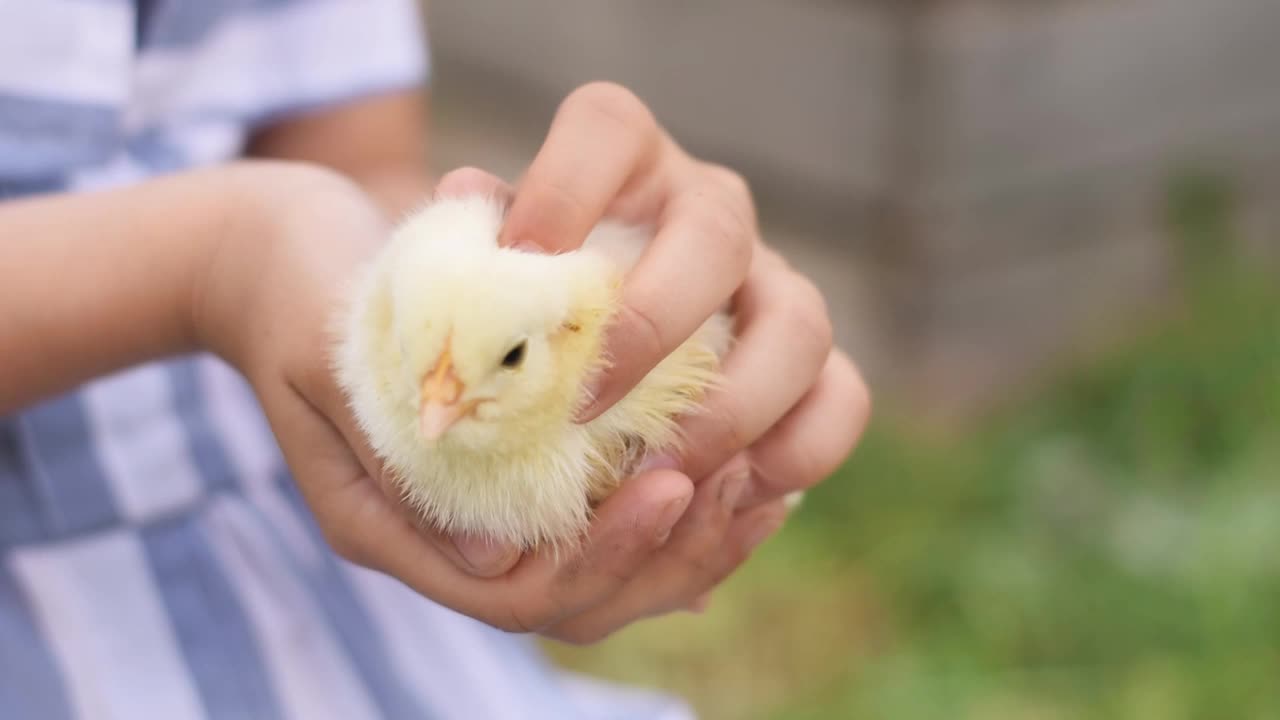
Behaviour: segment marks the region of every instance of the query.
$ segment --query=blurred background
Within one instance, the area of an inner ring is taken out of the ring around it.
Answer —
[[[708,612],[641,623],[595,648],[552,648],[564,664],[591,673],[680,691],[708,718],[1280,718],[1280,224],[1280,4],[1273,0],[582,0],[534,3],[434,0],[427,10],[434,55],[435,162],[440,170],[471,163],[514,179],[531,158],[560,98],[582,82],[608,78],[634,89],[689,150],[744,172],[758,194],[765,237],[817,280],[832,307],[840,343],[863,365],[877,396],[877,415],[863,445],[838,475],[814,491],[787,528],[716,595]]]

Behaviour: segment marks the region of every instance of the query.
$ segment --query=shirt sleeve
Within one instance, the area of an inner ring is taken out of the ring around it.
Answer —
[[[258,79],[249,81],[272,86],[260,96],[271,99],[259,108],[256,120],[265,122],[276,116],[348,101],[365,95],[423,85],[429,78],[429,56],[424,24],[418,0],[313,0],[288,3],[261,19],[263,32],[256,50],[261,62],[255,63]]]

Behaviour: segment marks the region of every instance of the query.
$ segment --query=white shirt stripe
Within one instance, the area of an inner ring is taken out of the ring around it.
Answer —
[[[225,498],[215,501],[204,524],[214,553],[247,614],[252,632],[258,641],[284,714],[291,718],[350,720],[378,717],[378,712],[332,632],[327,619],[286,561],[257,525],[257,520],[235,501]]]
[[[246,382],[226,364],[213,358],[205,358],[198,363],[199,379],[213,426],[219,434],[230,462],[246,494],[257,508],[267,516],[288,545],[291,553],[314,568],[322,562],[320,553],[328,550],[316,547],[301,520],[282,496],[276,484],[277,475],[284,469],[284,461],[278,448],[272,441],[272,434]]]
[[[643,717],[647,720],[698,720],[689,705],[677,699],[659,695],[643,689],[627,687],[604,681],[581,674],[563,671],[558,674],[561,685],[576,704],[578,710],[588,717],[608,717],[619,712],[620,708],[631,707],[624,717]],[[653,714],[641,714],[640,707],[648,710]]]
[[[540,718],[539,710],[529,706],[529,698],[513,692],[510,669],[505,666],[507,653],[494,653],[492,644],[482,635],[497,631],[441,606],[429,603],[398,581],[376,572],[344,563],[352,585],[377,626],[405,686],[417,694],[424,707],[431,708],[446,718]],[[506,637],[509,642],[518,642],[518,638]],[[512,658],[519,652],[512,648]]]
[[[89,385],[83,395],[97,453],[121,514],[125,519],[137,522],[187,505],[199,498],[202,492],[201,479],[188,450],[184,428],[178,415],[174,412],[171,380],[163,366],[152,365],[117,374]]]
[[[169,623],[163,602],[156,590],[140,540],[130,532],[124,530],[68,544],[18,549],[10,557],[10,567],[20,586],[30,595],[30,604],[64,673],[76,716],[89,720],[197,720],[205,714]]]
[[[300,3],[231,18],[212,32],[197,47],[150,50],[137,59],[134,99],[126,114],[125,127],[134,130],[213,113],[244,118],[318,102],[330,102],[348,94],[417,81],[425,64],[414,2],[327,0],[322,2]],[[346,51],[359,52],[358,63]]]
[[[69,175],[69,189],[80,191],[91,191],[117,187],[122,187],[148,179],[153,173],[124,151],[120,151],[107,162],[97,166],[78,169]]]
[[[0,0],[0,92],[49,100],[119,106],[127,100],[134,41],[133,8],[130,2],[68,2],[64,0]]]

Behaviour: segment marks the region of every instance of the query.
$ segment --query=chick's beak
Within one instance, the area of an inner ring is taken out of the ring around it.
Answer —
[[[435,367],[423,381],[421,389],[420,418],[422,437],[432,441],[439,439],[444,433],[467,413],[470,408],[461,401],[465,387],[454,371],[450,350],[446,347]]]

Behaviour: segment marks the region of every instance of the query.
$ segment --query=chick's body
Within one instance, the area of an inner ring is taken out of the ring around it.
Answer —
[[[609,410],[585,425],[573,422],[587,379],[608,365],[602,349],[604,330],[617,310],[622,274],[632,266],[651,235],[644,229],[606,223],[595,228],[581,250],[557,255],[529,253],[497,246],[503,210],[485,197],[436,201],[404,222],[356,283],[337,353],[337,377],[365,434],[409,503],[426,522],[444,531],[476,534],[525,547],[571,543],[586,528],[593,503],[608,495],[649,454],[671,448],[678,442],[677,418],[696,409],[716,377],[720,358],[730,342],[730,320],[722,313],[713,317]]]

